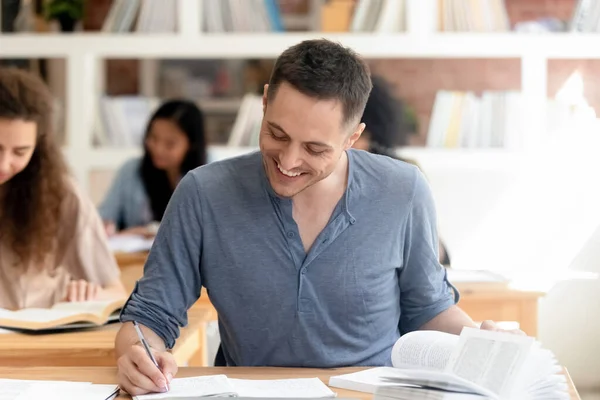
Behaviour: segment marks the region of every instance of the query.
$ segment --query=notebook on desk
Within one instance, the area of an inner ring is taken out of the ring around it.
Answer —
[[[0,309],[0,329],[8,329],[20,332],[43,333],[48,333],[52,331],[59,330],[79,329],[89,327],[97,327],[109,323],[118,321],[120,311],[125,303],[125,298],[120,300],[108,301],[68,302],[57,303],[52,308],[31,308],[14,311],[4,309]]]
[[[332,391],[318,378],[263,380],[234,379],[222,374],[214,375],[172,379],[169,393],[157,393],[135,396],[133,400],[190,400],[211,397],[264,398],[274,399],[279,398],[288,400],[293,399],[326,398],[332,398],[337,395]]]

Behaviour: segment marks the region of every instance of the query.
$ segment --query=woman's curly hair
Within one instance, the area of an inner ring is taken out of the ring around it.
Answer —
[[[61,204],[67,192],[66,179],[67,167],[53,134],[53,109],[54,99],[44,82],[37,75],[15,68],[0,68],[0,119],[31,121],[37,123],[37,139],[35,148],[30,161],[24,170],[0,187],[2,194],[0,213],[0,240],[12,250],[19,258],[18,265],[26,265],[32,262],[42,267],[48,254],[52,254],[55,249],[61,214]]]

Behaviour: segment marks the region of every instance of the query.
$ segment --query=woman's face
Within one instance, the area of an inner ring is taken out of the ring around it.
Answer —
[[[175,123],[167,119],[156,119],[151,126],[149,134],[146,140],[146,144],[152,161],[156,168],[163,170],[179,169],[190,146],[189,141],[185,133],[181,131]]]
[[[4,184],[27,167],[35,148],[37,140],[37,126],[36,122],[17,119],[10,119],[0,118],[0,185]]]

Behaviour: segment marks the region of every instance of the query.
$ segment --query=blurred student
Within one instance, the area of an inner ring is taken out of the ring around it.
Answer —
[[[0,308],[15,309],[50,306],[61,301],[105,300],[125,297],[126,293],[121,283],[119,269],[108,246],[102,222],[92,202],[76,186],[75,182],[69,176],[65,161],[55,139],[52,127],[53,99],[45,84],[36,75],[14,68],[0,69]]]
[[[175,188],[181,179],[188,171],[205,164],[207,160],[204,116],[200,109],[192,102],[183,100],[173,100],[163,103],[153,114],[147,126],[144,142],[144,156],[130,160],[121,167],[99,210],[109,234],[116,232],[154,237],[158,224],[161,220]]]
[[[395,98],[389,89],[390,85],[386,80],[373,74],[372,79],[373,87],[366,104],[362,119],[366,126],[361,136],[352,147],[402,160],[417,165],[414,161],[399,157],[396,152],[397,148],[408,145],[410,135],[414,133],[416,128],[412,126],[406,121],[403,104]],[[440,240],[439,251],[439,261],[444,265],[450,265],[449,255],[444,245]]]

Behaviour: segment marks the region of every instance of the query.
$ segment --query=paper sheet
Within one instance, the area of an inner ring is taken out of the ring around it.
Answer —
[[[255,380],[235,379],[229,378],[234,387],[239,397],[284,398],[316,398],[335,397],[335,393],[328,388],[320,379],[316,378],[285,379],[275,380]]]
[[[78,399],[85,400],[89,397],[85,397],[92,385],[88,382],[43,381],[29,380],[22,380],[0,379],[0,400],[38,400],[42,399],[47,400],[73,400]],[[95,396],[89,399],[96,399]],[[116,385],[112,385],[113,389]]]
[[[134,400],[155,400],[175,398],[186,398],[206,397],[218,395],[222,397],[235,396],[235,390],[226,375],[211,375],[209,376],[204,376],[185,378],[174,378],[170,385],[170,391],[167,393],[157,393],[135,396]]]
[[[153,242],[153,238],[148,239],[142,236],[134,235],[117,235],[109,238],[109,245],[110,249],[114,252],[119,252],[130,253],[150,250]]]

